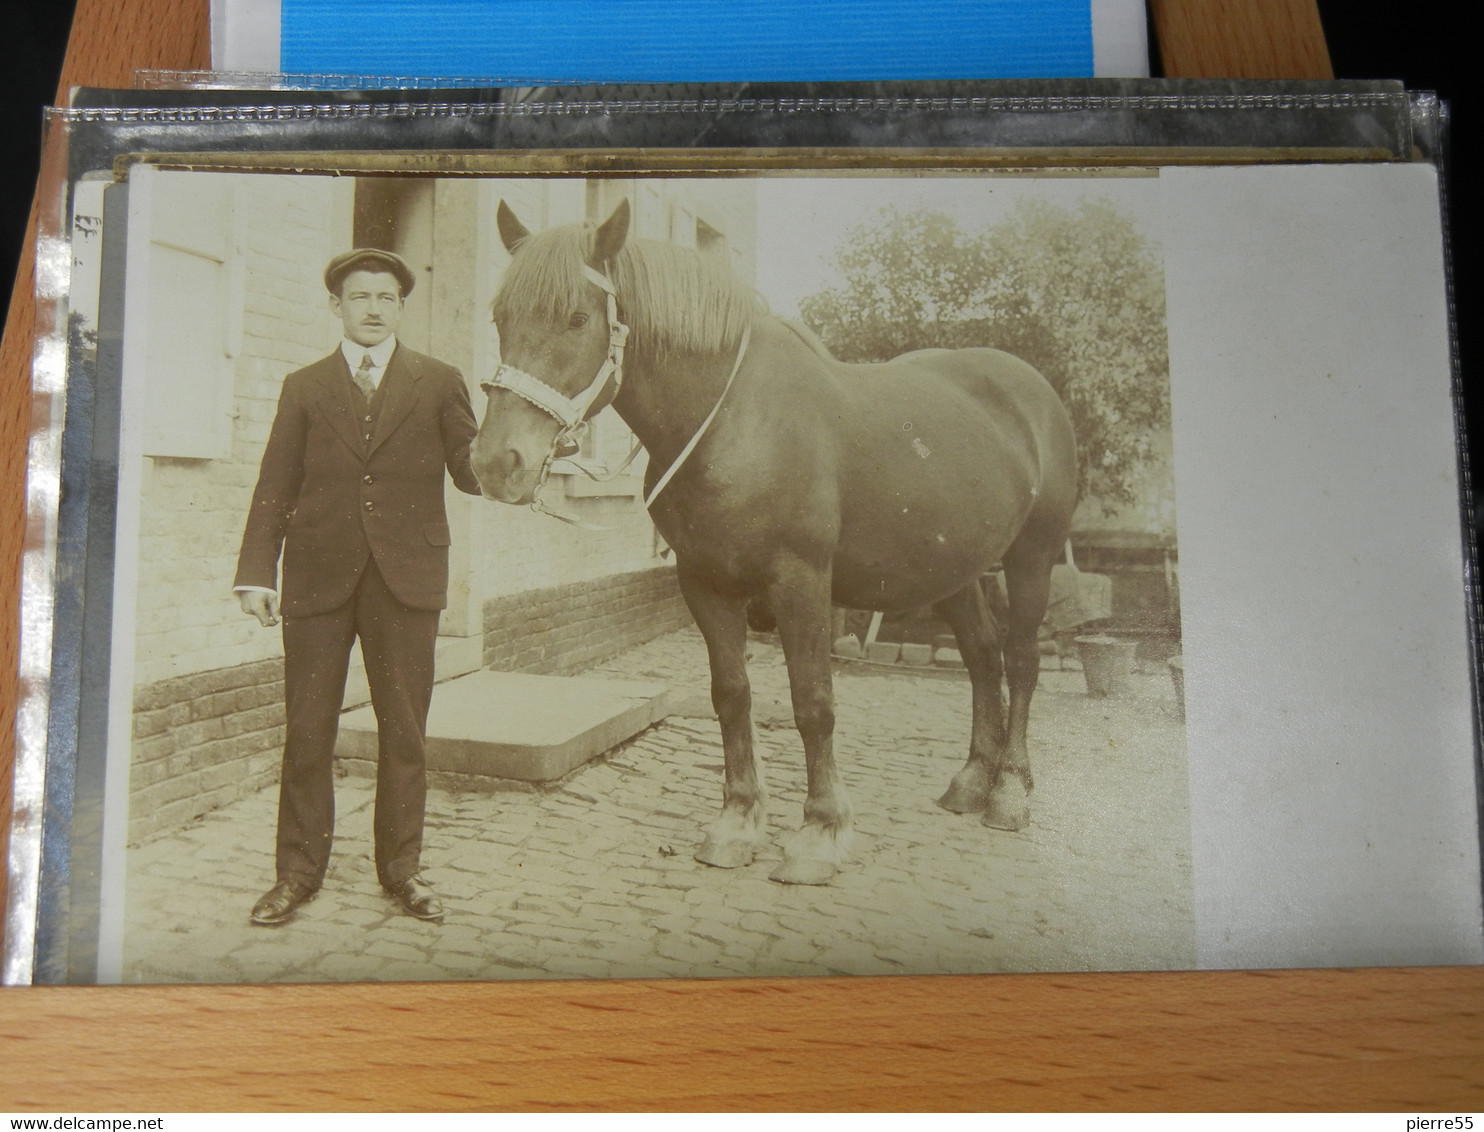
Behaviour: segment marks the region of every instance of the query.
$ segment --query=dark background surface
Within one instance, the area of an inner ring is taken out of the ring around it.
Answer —
[[[11,43],[12,59],[5,69],[9,75],[0,104],[0,217],[0,297],[8,301],[27,220],[39,162],[42,109],[54,99],[72,18],[73,0],[13,0],[5,24],[6,35],[0,41]]]
[[[1403,79],[1410,90],[1433,90],[1450,103],[1451,142],[1447,156],[1447,200],[1460,361],[1464,387],[1469,459],[1476,485],[1484,488],[1484,389],[1474,372],[1481,341],[1477,326],[1479,263],[1479,122],[1484,103],[1478,83],[1466,77],[1479,71],[1479,39],[1463,30],[1462,4],[1429,2],[1406,4],[1393,0],[1317,0],[1336,77]],[[1484,528],[1484,509],[1474,506],[1474,529]]]
[[[1484,472],[1484,390],[1476,391],[1467,378],[1470,362],[1478,353],[1478,336],[1474,328],[1476,253],[1477,122],[1481,103],[1476,87],[1465,78],[1464,54],[1478,52],[1460,19],[1461,5],[1421,3],[1403,4],[1395,0],[1318,0],[1337,77],[1402,79],[1411,90],[1434,90],[1451,103],[1452,117],[1449,200],[1461,359],[1464,367],[1472,465]],[[0,167],[0,294],[7,298],[21,247],[38,164],[42,108],[54,99],[74,6],[67,0],[20,0],[11,4],[7,30],[13,53],[6,97],[0,103],[0,138],[5,149]]]

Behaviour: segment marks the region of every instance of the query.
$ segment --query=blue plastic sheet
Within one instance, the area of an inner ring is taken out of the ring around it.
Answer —
[[[685,5],[644,0],[309,0],[281,0],[281,66],[283,71],[540,80],[715,82],[1057,77],[1091,76],[1095,69],[1090,0],[939,0],[931,5],[905,0],[815,0],[807,5],[766,0],[693,0]]]

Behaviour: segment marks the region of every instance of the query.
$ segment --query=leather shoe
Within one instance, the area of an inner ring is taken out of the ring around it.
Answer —
[[[297,909],[315,895],[318,889],[295,880],[287,879],[280,881],[253,906],[250,919],[252,923],[265,926],[276,926],[289,920]]]
[[[444,914],[442,905],[433,889],[418,875],[414,875],[396,884],[386,886],[386,891],[402,910],[414,917],[424,921],[441,923]]]

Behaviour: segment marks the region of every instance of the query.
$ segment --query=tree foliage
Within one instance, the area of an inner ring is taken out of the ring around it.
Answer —
[[[1131,218],[1106,201],[1085,200],[1074,209],[1023,198],[1003,221],[978,233],[966,233],[955,220],[938,212],[884,209],[879,224],[857,231],[836,255],[843,285],[803,299],[802,317],[843,361],[881,361],[916,348],[992,346],[1017,355],[1038,369],[1059,393],[1070,414],[1079,446],[1079,487],[1110,505],[1134,501],[1133,475],[1151,455],[1151,434],[1169,424],[1169,385],[1163,273],[1158,258]]]

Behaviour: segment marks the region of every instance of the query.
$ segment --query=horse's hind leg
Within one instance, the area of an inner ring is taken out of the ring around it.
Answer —
[[[1028,794],[1034,786],[1027,745],[1027,729],[1031,699],[1038,683],[1040,659],[1037,635],[1049,602],[1051,567],[1060,549],[1026,551],[1017,545],[1006,555],[1004,565],[1008,600],[1004,652],[1009,695],[1008,725],[1003,769],[983,821],[996,828],[1019,830],[1029,824]]]
[[[934,606],[935,612],[953,628],[972,686],[972,729],[968,761],[953,779],[938,805],[956,813],[983,812],[990,808],[991,793],[999,777],[1006,744],[1005,707],[1001,691],[1002,674],[1000,628],[979,584],[975,582]]]
[[[720,723],[724,752],[725,780],[722,812],[709,828],[695,857],[700,863],[733,869],[751,863],[765,836],[765,792],[757,770],[751,716],[751,695],[745,660],[746,638],[746,601],[718,593],[705,579],[693,576],[683,569],[678,573],[682,592],[705,640],[710,661],[712,701]]]
[[[789,675],[795,720],[806,752],[807,790],[802,829],[787,843],[783,862],[770,876],[781,883],[828,884],[848,854],[852,820],[850,804],[838,776],[833,755],[834,708],[830,651],[830,583],[828,571],[789,557],[775,567],[775,577],[768,591],[768,602],[777,619]]]

